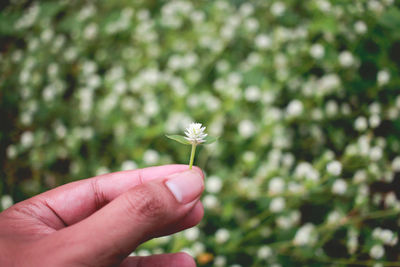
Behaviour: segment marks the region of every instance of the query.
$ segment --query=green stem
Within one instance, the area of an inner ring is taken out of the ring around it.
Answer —
[[[190,158],[189,169],[192,169],[193,164],[194,160],[195,153],[196,149],[196,144],[192,144],[191,154]]]

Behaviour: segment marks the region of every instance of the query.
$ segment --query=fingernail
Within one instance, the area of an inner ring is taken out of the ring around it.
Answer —
[[[169,178],[165,183],[167,187],[174,196],[176,200],[180,203],[185,204],[190,202],[196,199],[200,195],[203,190],[204,186],[202,176],[198,172],[193,170],[183,172],[174,174],[166,178]]]

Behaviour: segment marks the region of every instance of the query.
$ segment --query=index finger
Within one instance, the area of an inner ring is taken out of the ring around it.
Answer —
[[[121,194],[127,191],[131,188],[142,183],[152,180],[162,178],[171,174],[181,172],[188,169],[188,165],[181,165],[173,164],[126,171],[115,172],[63,185],[52,190],[43,193],[27,201],[40,201],[50,208],[51,212],[66,226],[73,224],[89,216],[96,211]],[[202,170],[194,166],[194,170],[198,171],[203,176]]]

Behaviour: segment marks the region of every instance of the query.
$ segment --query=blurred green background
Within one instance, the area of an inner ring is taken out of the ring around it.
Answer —
[[[393,0],[371,0],[191,1],[122,0],[106,1],[41,1],[7,0],[0,3],[0,68],[1,154],[0,209],[59,185],[104,173],[170,163],[188,163],[190,148],[164,138],[166,134],[182,134],[185,127],[192,121],[204,123],[210,135],[220,136],[219,142],[199,148],[195,163],[206,172],[206,191],[203,197],[205,216],[200,225],[173,236],[152,240],[134,252],[139,255],[154,253],[185,251],[194,256],[199,266],[400,266],[398,238],[400,197],[400,78],[400,2]]]

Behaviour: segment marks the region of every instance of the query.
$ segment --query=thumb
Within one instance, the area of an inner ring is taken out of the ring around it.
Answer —
[[[120,262],[141,243],[149,239],[178,227],[181,229],[171,230],[174,232],[193,225],[182,226],[182,220],[189,215],[191,211],[199,211],[198,207],[194,209],[204,188],[203,177],[201,171],[195,170],[189,170],[136,186],[120,196],[89,217],[78,223],[53,234],[53,241],[60,243],[62,254],[69,259],[86,262],[96,266],[108,266]],[[202,215],[198,216],[196,224]]]

